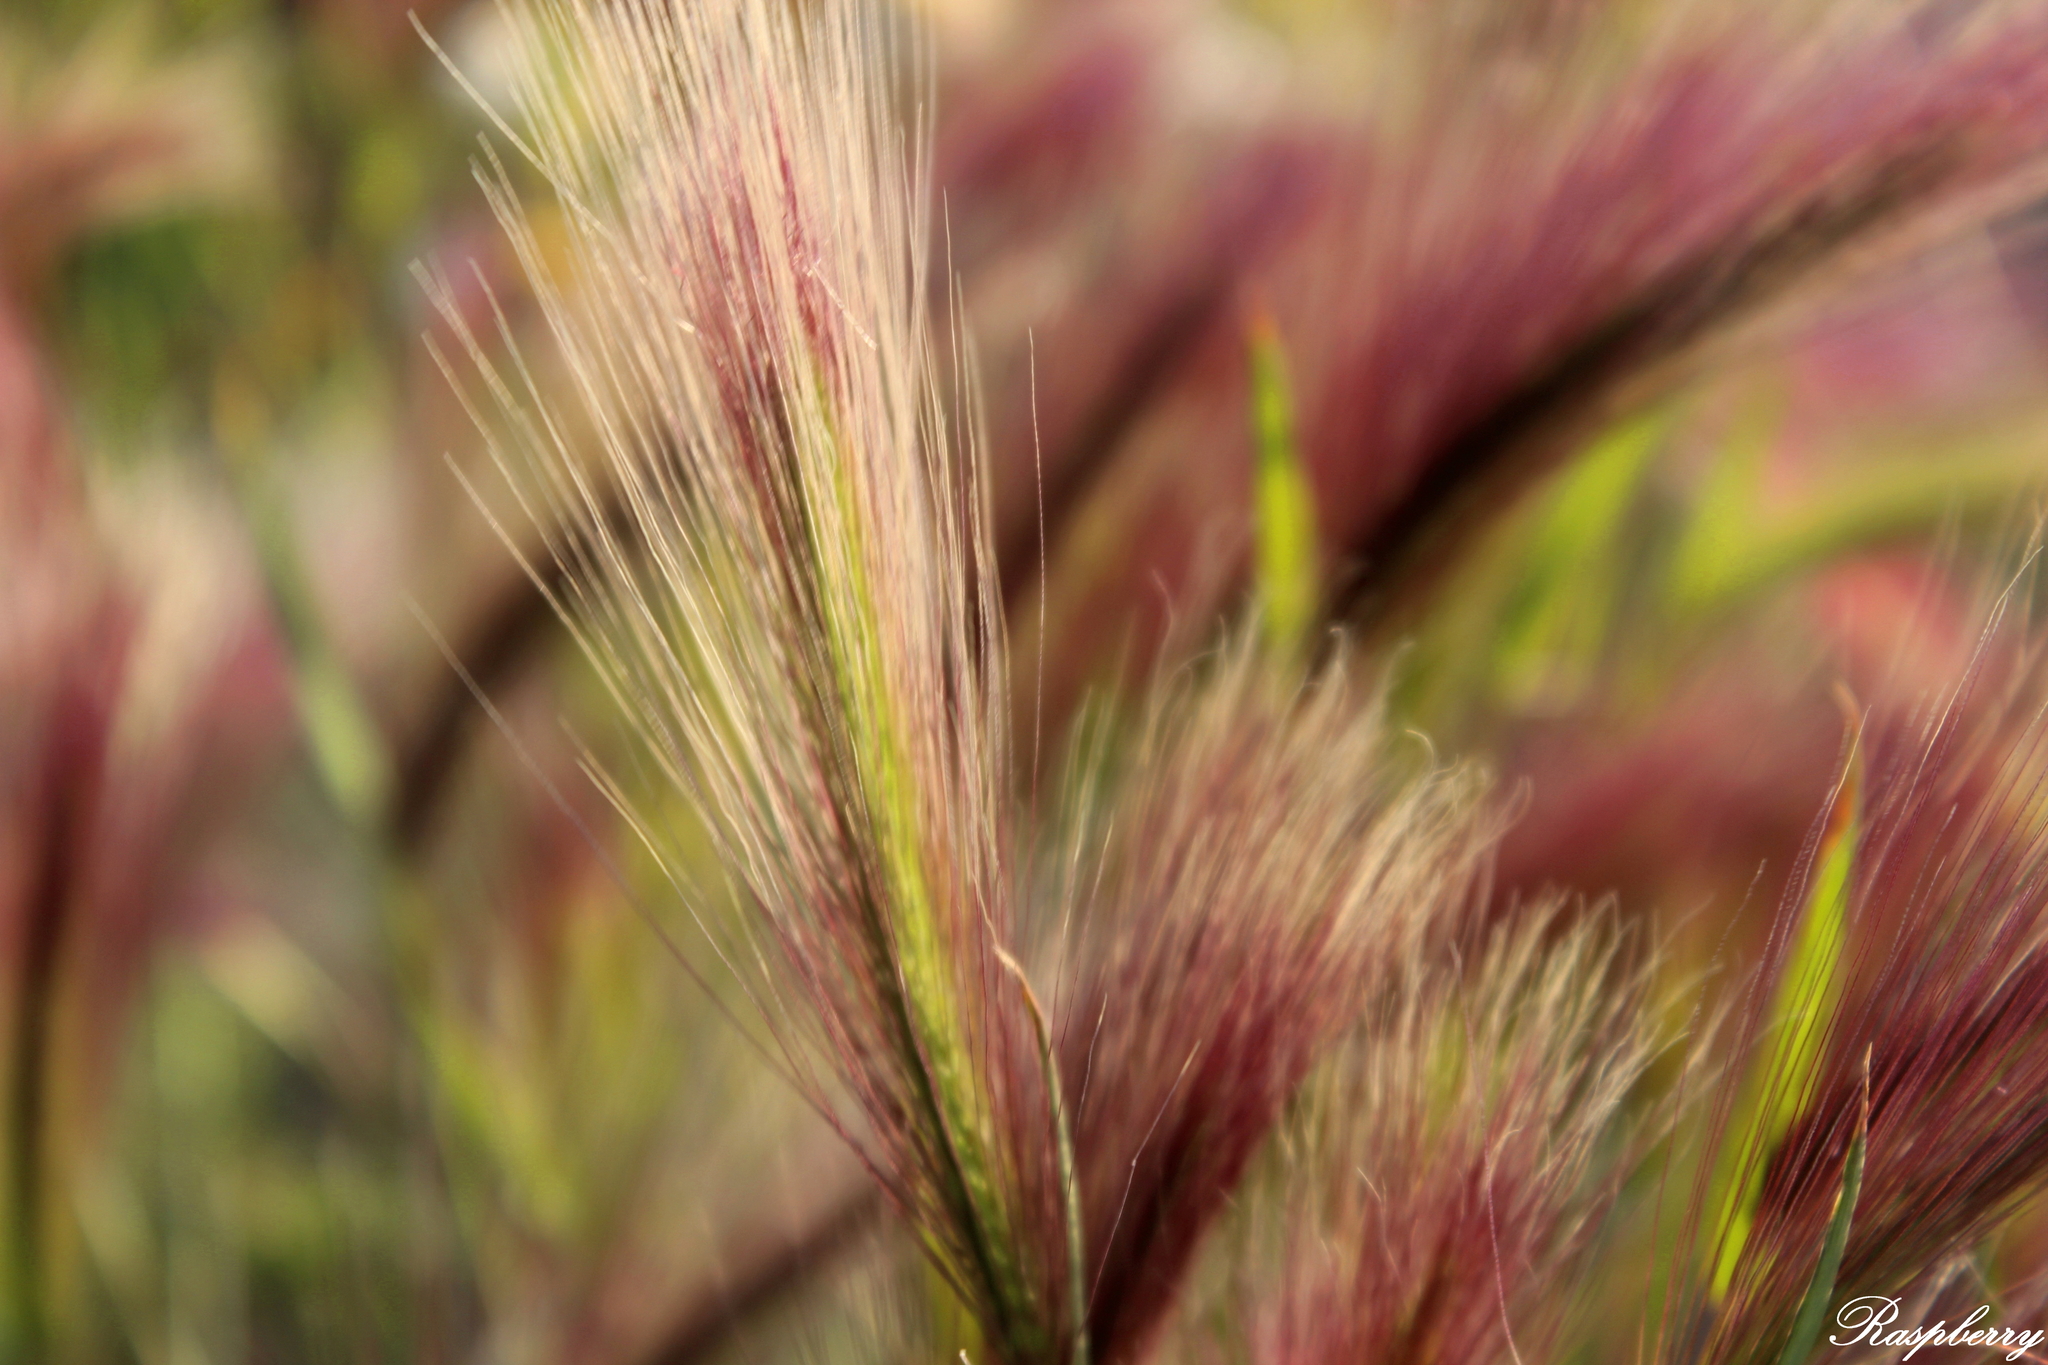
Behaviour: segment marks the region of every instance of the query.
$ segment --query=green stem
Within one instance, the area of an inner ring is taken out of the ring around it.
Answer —
[[[1037,1036],[1055,1136],[1056,1173],[1062,1189],[1067,1248],[1070,1309],[1074,1317],[1072,1365],[1089,1365],[1084,1236],[1072,1138],[1048,1024],[1041,1006],[1020,965],[1011,955],[997,946],[998,958],[1019,984]]]

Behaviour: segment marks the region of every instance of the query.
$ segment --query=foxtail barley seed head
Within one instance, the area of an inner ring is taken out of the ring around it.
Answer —
[[[476,411],[521,505],[571,571],[562,608],[662,776],[691,802],[757,931],[720,948],[750,987],[804,1087],[832,1112],[839,1087],[859,1105],[842,1123],[1009,1359],[1054,1354],[1063,1258],[1043,1259],[1031,1229],[1058,1218],[1050,1166],[1053,1136],[1022,1002],[995,955],[1010,923],[1003,631],[981,584],[982,506],[934,389],[923,285],[927,236],[919,138],[898,124],[893,32],[876,4],[836,0],[803,12],[764,0],[608,5],[545,0],[514,7],[527,131],[518,144],[553,191],[569,250],[559,270],[501,167],[483,178],[545,310],[567,394],[544,393],[505,333],[506,360],[443,306],[491,401]]]
[[[555,390],[512,340],[472,335],[443,283],[429,279],[475,376],[465,391],[515,498],[568,571],[558,602],[661,776],[700,819],[744,914],[738,936],[700,917],[765,1018],[791,1073],[854,1145],[980,1323],[991,1352],[1009,1363],[1131,1357],[1154,1331],[1191,1256],[1295,1084],[1437,907],[1463,902],[1480,863],[1472,781],[1392,758],[1373,703],[1335,674],[1306,691],[1242,644],[1153,702],[1136,740],[1075,784],[1055,853],[1012,777],[1007,666],[976,451],[936,397],[939,362],[926,325],[923,139],[898,125],[897,36],[872,0],[593,3],[527,0],[513,6],[527,131],[510,135],[553,193],[568,262],[563,266],[496,161],[482,179],[533,280],[563,372]],[[612,794],[652,848],[669,848],[663,828],[614,784]],[[668,868],[693,905],[706,899],[683,858]]]

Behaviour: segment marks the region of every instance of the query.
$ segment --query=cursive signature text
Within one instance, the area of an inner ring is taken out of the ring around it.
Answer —
[[[2047,1331],[1979,1326],[1991,1311],[1988,1305],[1981,1306],[1952,1329],[1944,1322],[1907,1328],[1893,1328],[1901,1310],[1899,1299],[1868,1294],[1845,1302],[1837,1313],[1837,1325],[1846,1335],[1831,1335],[1829,1341],[1837,1347],[1862,1343],[1875,1346],[1907,1348],[1900,1360],[1910,1360],[1923,1346],[1958,1346],[2006,1350],[2005,1360],[2016,1361],[2032,1352],[2048,1335]]]

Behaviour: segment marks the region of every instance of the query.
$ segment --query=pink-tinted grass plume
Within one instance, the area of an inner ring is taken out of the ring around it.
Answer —
[[[1416,737],[1387,735],[1371,694],[1336,670],[1298,694],[1241,647],[1211,663],[1209,676],[1166,687],[1137,721],[1134,735],[1099,759],[1108,774],[1072,796],[1080,825],[1068,879],[1056,901],[1068,962],[1061,985],[1063,1080],[1073,1103],[1090,1282],[1090,1337],[1107,1361],[1143,1357],[1199,1247],[1312,1065],[1354,1025],[1358,1009],[1406,969],[1414,944],[1445,938],[1477,896],[1487,844],[1474,817],[1480,783],[1473,772],[1441,771]]]
[[[1661,1128],[1626,1103],[1654,1054],[1651,976],[1635,940],[1602,914],[1565,920],[1554,903],[1498,928],[1472,961],[1420,957],[1379,990],[1349,1040],[1318,1071],[1276,1149],[1271,1191],[1262,1191],[1246,1235],[1242,1333],[1249,1358],[1261,1365],[1339,1365],[1343,1362],[1425,1360],[1451,1365],[1557,1360],[1572,1306],[1582,1298],[1588,1251],[1613,1207],[1624,1179]]]

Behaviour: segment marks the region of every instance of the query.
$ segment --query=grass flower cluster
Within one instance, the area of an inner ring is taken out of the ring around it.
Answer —
[[[151,60],[147,19],[23,18],[0,57],[0,1006],[0,1363],[376,1360],[665,1365],[772,1359],[1031,1365],[1785,1365],[1887,1358],[1984,1306],[2003,1353],[2048,1303],[2048,705],[2036,497],[2048,478],[2040,197],[2048,192],[2048,7],[2035,0],[1005,0],[525,0],[429,5],[402,26],[368,0],[261,19],[200,0],[137,113],[99,78]],[[265,190],[256,65],[288,62],[295,134],[346,169]],[[365,478],[341,455],[381,421],[404,433],[404,480]],[[97,385],[170,394],[129,426]],[[168,203],[187,236],[132,236]]]
[[[507,335],[516,380],[433,286],[496,410],[473,406],[521,508],[546,531],[566,585],[553,591],[646,755],[705,831],[740,915],[719,960],[736,968],[788,1074],[850,1144],[973,1321],[980,1350],[1011,1365],[1147,1359],[1206,1238],[1275,1140],[1294,1193],[1268,1230],[1238,1349],[1271,1361],[1486,1360],[1556,1353],[1584,1242],[1641,1152],[1615,1132],[1655,1050],[1652,994],[1598,923],[1519,907],[1496,929],[1478,905],[1488,817],[1473,779],[1394,752],[1378,701],[1286,643],[1314,611],[1316,564],[1278,546],[1315,542],[1314,509],[1261,494],[1263,631],[1146,685],[1133,713],[1082,731],[1069,778],[1038,793],[1040,754],[1022,754],[969,362],[932,337],[934,263],[922,133],[899,112],[926,99],[893,17],[862,0],[831,0],[804,16],[761,0],[609,8],[565,0],[514,11],[529,133],[507,132],[560,204],[569,264],[548,263],[508,171],[484,180],[545,312],[574,401],[552,400]],[[1735,80],[1658,49],[1609,96],[1617,108],[1524,190],[1483,192],[1523,221],[1506,233],[1462,212],[1468,267],[1434,263],[1460,239],[1374,223],[1375,209],[1330,211],[1325,227],[1390,259],[1345,272],[1365,292],[1336,327],[1387,316],[1399,361],[1319,337],[1317,380],[1367,450],[1390,500],[1360,559],[1385,574],[1458,502],[1544,449],[1543,428],[1853,243],[2001,182],[2035,142],[2023,118],[1985,122],[1973,99],[2031,104],[2033,21],[2020,20],[1993,46],[1962,45],[1896,90],[1896,34],[1856,41],[1831,58],[1874,112],[1831,134],[1843,96],[1823,86],[1775,104],[1751,69]],[[1858,755],[1751,986],[1732,1064],[1756,1070],[1746,1106],[1719,1105],[1709,1145],[1742,1144],[1720,1201],[1697,1202],[1670,1257],[1658,1354],[1804,1357],[1837,1278],[1866,1291],[1908,1287],[1971,1244],[2048,1176],[2048,1145],[2033,1137],[2025,969],[2040,866],[2026,831],[2024,776],[1981,776],[1985,815],[1960,814],[1945,777],[1969,684],[1898,755]],[[1268,482],[1299,462],[1275,323],[1253,349]],[[1457,195],[1458,137],[1486,138],[1487,112],[1429,111],[1443,133],[1406,144]],[[1666,126],[1695,100],[1720,117],[1694,138]],[[1487,279],[1544,293],[1480,312]],[[624,815],[656,847],[665,835],[612,783]],[[1440,280],[1459,292],[1443,316],[1414,295]],[[1827,989],[1861,969],[1869,1004]],[[1461,339],[1458,317],[1519,319]],[[1874,963],[1878,919],[1893,921],[1891,957]],[[1996,762],[2030,771],[2024,734]],[[1950,851],[1926,820],[1967,830]],[[685,899],[710,897],[669,863]]]

